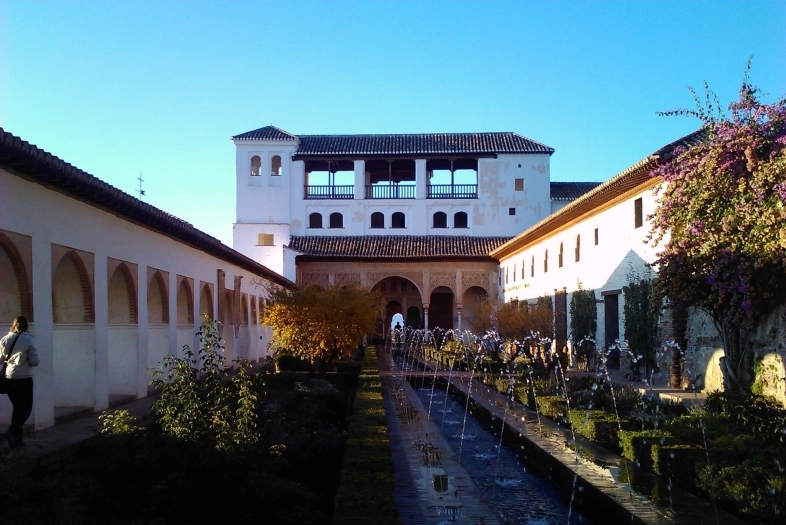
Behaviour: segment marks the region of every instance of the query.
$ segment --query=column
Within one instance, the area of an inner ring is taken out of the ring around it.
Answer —
[[[37,430],[54,425],[54,388],[53,315],[52,280],[53,275],[51,246],[49,238],[33,235],[32,240],[32,297],[34,318],[30,325],[30,332],[35,338],[39,356],[40,364],[35,370],[32,422]],[[11,413],[8,411],[9,421]]]
[[[427,178],[426,161],[425,159],[416,159],[415,162],[416,184],[416,199],[421,200],[427,198],[427,186],[428,182]]]
[[[183,357],[181,354],[181,349],[178,349],[177,332],[178,321],[177,312],[177,295],[179,290],[177,284],[177,272],[169,270],[168,290],[168,295],[169,303],[168,307],[169,311],[169,353],[174,356],[179,357]]]
[[[456,306],[457,308],[457,328],[460,332],[462,329],[462,312],[463,304],[459,303],[458,302]]]
[[[106,410],[109,405],[109,353],[108,320],[108,280],[107,257],[105,253],[97,250],[94,254],[94,302],[95,308],[94,312],[95,360],[95,397],[94,406],[95,410]]]
[[[365,160],[354,160],[354,200],[360,200],[365,199]]]
[[[429,303],[423,303],[424,321],[424,327],[427,331],[429,329],[428,320],[428,315]]]
[[[138,307],[138,337],[137,360],[137,397],[147,397],[148,377],[146,371],[148,363],[149,334],[148,313],[148,268],[146,260],[140,259],[138,263],[138,299],[137,303]]]

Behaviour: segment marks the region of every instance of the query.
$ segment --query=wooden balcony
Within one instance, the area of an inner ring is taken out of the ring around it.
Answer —
[[[365,197],[367,199],[416,199],[416,187],[413,185],[399,185],[391,184],[389,185],[365,185],[366,190]]]
[[[477,188],[477,184],[458,184],[454,185],[448,184],[443,185],[428,185],[428,198],[433,199],[478,199]]]
[[[318,200],[322,199],[331,200],[337,200],[354,199],[354,185],[304,185],[304,199],[309,200]]]

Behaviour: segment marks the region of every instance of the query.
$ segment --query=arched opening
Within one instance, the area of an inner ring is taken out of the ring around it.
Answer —
[[[375,212],[371,214],[371,222],[370,227],[373,229],[380,229],[384,228],[384,214],[380,212]]]
[[[194,325],[194,318],[193,295],[189,283],[187,279],[183,279],[178,289],[177,296],[177,321],[178,325]]]
[[[442,212],[436,212],[433,216],[433,228],[447,228],[447,217],[446,213]]]
[[[394,313],[399,313],[403,315],[406,311],[405,323],[409,326],[416,328],[420,327],[419,313],[422,308],[422,298],[418,287],[411,281],[405,278],[396,276],[390,276],[379,281],[373,286],[372,291],[378,291],[382,297],[387,309],[384,318],[380,319],[380,324],[377,335],[382,336],[386,335],[386,331],[390,326],[390,322]],[[412,318],[408,313],[414,308],[418,310],[418,319]],[[396,310],[389,312],[387,306],[393,304],[398,305]]]
[[[341,213],[335,212],[330,214],[329,219],[329,228],[343,228],[343,216]]]
[[[416,329],[421,327],[421,312],[419,307],[415,306],[410,306],[407,310],[406,321],[406,325]]]
[[[280,155],[274,155],[271,159],[271,176],[282,176],[282,163]]]
[[[432,329],[438,327],[445,330],[453,329],[454,325],[454,296],[453,292],[450,288],[443,286],[439,286],[432,291],[429,303],[429,328]]]
[[[322,214],[314,212],[309,215],[309,228],[316,229],[322,229]]]
[[[61,324],[93,323],[92,289],[88,273],[80,257],[73,250],[66,253],[58,264],[53,283],[53,313],[54,323]]]
[[[168,296],[165,282],[160,272],[156,271],[153,275],[148,286],[147,302],[148,304],[148,324],[169,324],[168,301]]]
[[[132,276],[128,267],[125,263],[121,263],[116,268],[109,283],[108,296],[108,310],[109,324],[137,324],[137,305],[136,290]]]
[[[580,260],[580,235],[577,235],[576,239],[575,252],[575,262],[579,262]]]
[[[244,293],[241,298],[242,320],[242,325],[249,325],[249,320],[248,301],[247,297]]]
[[[391,224],[391,228],[398,229],[402,229],[406,228],[405,214],[401,212],[396,212],[392,214]]]
[[[534,254],[531,259],[531,277],[534,277],[535,273],[535,259]]]
[[[468,216],[466,212],[461,211],[454,214],[454,228],[464,228],[462,229],[468,228]]]
[[[211,319],[215,319],[213,312],[213,302],[212,293],[208,284],[204,284],[200,292],[200,316],[204,316],[206,315]]]
[[[230,290],[226,290],[222,299],[222,307],[220,310],[221,333],[224,340],[226,362],[226,366],[231,366],[231,361],[236,357],[235,352],[235,336],[233,299],[232,301],[233,292]]]
[[[260,176],[261,172],[261,161],[260,157],[255,155],[251,158],[250,165],[250,176]]]
[[[250,300],[251,320],[251,324],[256,326],[258,317],[257,314],[257,303],[256,296],[251,296]]]
[[[465,290],[462,302],[463,306],[462,317],[462,329],[468,329],[474,332],[481,333],[486,331],[491,328],[490,324],[488,303],[488,292],[484,289],[476,285]]]
[[[15,316],[24,315],[32,322],[31,307],[31,292],[27,275],[21,256],[12,241],[0,232],[0,271],[0,275],[5,276],[0,281],[0,323],[4,325],[10,325]]]
[[[401,304],[397,301],[391,301],[386,304],[384,324],[385,329],[389,329],[394,315],[398,314],[402,314],[403,309]]]

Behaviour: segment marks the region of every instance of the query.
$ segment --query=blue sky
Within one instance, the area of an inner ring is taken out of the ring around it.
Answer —
[[[602,182],[664,145],[697,128],[699,123],[686,118],[656,116],[656,112],[694,105],[687,86],[701,89],[705,79],[725,104],[736,97],[748,56],[754,55],[751,78],[773,101],[786,93],[786,4],[783,0],[740,2],[608,2],[552,1],[482,2],[396,1],[332,2],[66,1],[46,2],[0,0],[0,126],[123,190],[135,194],[139,172],[143,175],[146,201],[180,217],[230,245],[235,212],[234,151],[230,136],[272,123],[295,134],[513,131],[556,148],[551,164],[552,180]]]

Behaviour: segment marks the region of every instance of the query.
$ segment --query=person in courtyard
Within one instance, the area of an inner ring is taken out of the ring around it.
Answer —
[[[34,339],[28,332],[28,322],[26,316],[19,316],[14,319],[9,334],[0,339],[0,355],[3,363],[2,370],[8,380],[7,393],[13,407],[11,425],[8,431],[9,441],[12,447],[18,447],[23,445],[23,426],[32,412],[33,400],[33,367],[39,366],[39,359]]]

